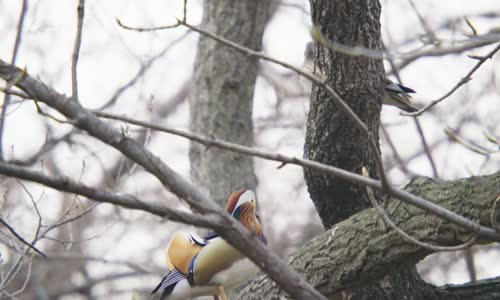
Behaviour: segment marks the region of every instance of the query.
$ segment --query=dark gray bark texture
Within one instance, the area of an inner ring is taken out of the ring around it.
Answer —
[[[367,167],[372,177],[377,177],[374,154],[369,151],[367,137],[327,95],[324,90],[315,86],[312,91],[303,157],[360,174],[362,166]],[[315,72],[322,75],[329,85],[337,92],[368,127],[375,137],[378,137],[380,110],[380,101],[382,97],[383,60],[338,53],[318,44],[316,44]],[[350,47],[361,46],[368,49],[381,50],[380,19],[381,8],[379,1],[318,0],[311,2],[312,21],[315,28],[328,40]],[[328,228],[370,205],[364,187],[311,170],[304,170],[310,196],[315,205],[325,227]]]
[[[312,91],[309,116],[307,124],[304,156],[309,159],[324,163],[360,174],[363,166],[367,167],[372,177],[377,177],[375,153],[368,148],[368,136],[355,126],[354,122],[329,98],[323,89],[315,86]],[[317,43],[316,48],[315,67],[317,71],[335,91],[339,94],[366,125],[378,142],[378,137],[384,68],[382,60],[336,52]],[[327,41],[349,47],[361,47],[374,50],[381,50],[381,28],[380,21],[381,7],[379,1],[318,0],[310,1],[312,21],[315,28]],[[325,227],[329,228],[335,224],[370,206],[365,188],[315,171],[305,169],[305,177],[310,196]],[[421,282],[416,274],[413,266],[407,265],[406,269],[392,274],[372,287],[356,289],[351,295],[353,299],[368,299],[389,296],[386,286],[407,286],[405,293],[410,292],[408,287],[412,287],[415,292],[419,291]],[[400,296],[401,289],[395,289],[392,298]]]
[[[320,236],[309,242],[296,253],[288,258],[290,265],[300,273],[323,294],[332,299],[428,299],[432,300],[455,299],[500,299],[500,278],[481,281],[475,284],[455,286],[436,287],[422,281],[414,272],[412,268],[419,261],[432,252],[407,242],[397,233],[386,226],[375,209],[366,209],[337,224]],[[491,217],[496,215],[496,222],[500,225],[500,206],[496,206],[496,211],[492,211],[494,203],[500,192],[500,171],[492,175],[481,177],[472,177],[454,181],[437,183],[430,180],[422,179],[415,180],[408,185],[406,190],[474,220],[485,226],[491,226]],[[388,203],[387,211],[391,213],[391,219],[403,230],[419,240],[436,245],[445,246],[457,245],[468,241],[473,234],[457,226],[419,209],[392,199]],[[242,291],[237,299],[289,299],[269,277],[263,276],[255,280]],[[489,241],[478,241],[480,245]]]
[[[369,207],[365,188],[312,170],[304,170],[309,193],[326,228],[335,227],[318,239],[312,242],[291,259],[292,265],[305,275],[306,279],[322,292],[333,299],[436,299],[440,298],[465,299],[454,293],[446,295],[436,288],[422,281],[415,271],[415,263],[430,253],[405,242],[391,230],[386,230],[381,219],[371,210],[361,211]],[[374,178],[377,174],[374,157],[368,146],[367,137],[334,103],[321,88],[313,87],[304,148],[304,157],[358,173],[364,165]],[[380,119],[380,105],[384,74],[382,60],[336,52],[320,44],[316,44],[315,70],[347,103],[367,126],[378,142],[378,131]],[[361,46],[367,49],[381,50],[380,1],[310,0],[313,26],[326,40],[349,47]],[[413,222],[412,213],[400,218],[397,223],[423,240],[447,245],[465,241],[470,236],[452,226],[443,225],[443,221],[420,214],[422,219]],[[285,295],[269,282],[260,281],[249,286],[245,291],[258,292],[266,297],[250,297],[254,299],[277,299]],[[400,213],[415,212],[415,208],[405,207]],[[431,196],[425,199],[436,199],[436,195]]]
[[[194,68],[194,88],[190,96],[190,125],[193,132],[213,136],[217,138],[252,147],[254,142],[253,135],[252,108],[255,83],[258,70],[258,61],[204,36],[200,36]],[[212,199],[224,206],[231,191],[246,188],[255,190],[257,184],[252,157],[215,148],[207,148],[203,145],[191,142],[190,147],[191,174],[194,182],[208,191]],[[261,51],[263,31],[272,13],[273,9],[270,1],[233,1],[209,0],[203,2],[204,12],[201,27],[210,32],[254,50]]]

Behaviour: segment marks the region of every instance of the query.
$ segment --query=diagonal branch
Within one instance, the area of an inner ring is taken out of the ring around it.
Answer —
[[[208,147],[214,146],[222,149],[275,161],[285,164],[297,165],[323,172],[330,175],[341,178],[347,181],[368,186],[379,190],[383,189],[382,182],[369,178],[328,165],[311,160],[288,156],[248,147],[220,140],[213,137],[209,137],[177,129],[170,128],[146,122],[102,112],[94,112],[100,117],[123,121],[132,124],[180,136],[207,146]],[[392,192],[394,196],[403,201],[439,216],[444,219],[456,224],[473,232],[477,232],[478,236],[496,241],[500,241],[500,235],[491,229],[480,225],[457,214],[422,198],[397,188],[393,188]]]
[[[100,120],[96,115],[81,106],[80,102],[74,101],[50,88],[31,76],[26,75],[17,80],[16,85],[35,99],[55,109],[67,118],[77,127],[87,132],[92,136],[113,147],[155,176],[164,186],[179,197],[183,199],[195,210],[200,213],[212,215],[218,223],[209,227],[216,231],[232,245],[239,250],[253,261],[295,299],[326,299],[298,274],[247,230],[213,202],[210,198],[193,185],[178,174],[141,145],[124,135],[119,131]],[[0,77],[8,81],[22,74],[22,70],[0,60]]]
[[[66,192],[80,195],[99,202],[108,203],[131,209],[144,211],[173,221],[188,224],[192,224],[196,226],[209,227],[213,221],[210,215],[206,216],[202,216],[169,208],[163,205],[156,204],[152,201],[144,201],[130,195],[112,193],[112,192],[95,189],[74,181],[67,177],[49,176],[43,173],[31,170],[25,167],[20,166],[3,162],[0,162],[0,174],[24,180],[35,182],[62,192]]]
[[[14,228],[10,226],[7,222],[0,217],[0,223],[2,223],[17,239],[30,248],[42,256],[46,258],[48,257],[41,251],[37,249],[37,248],[27,241],[16,232]]]
[[[429,109],[447,98],[451,95],[459,88],[463,85],[471,80],[474,72],[478,70],[485,61],[492,58],[495,53],[500,50],[500,42],[494,49],[484,56],[480,57],[478,62],[458,83],[449,91],[446,94],[439,98],[430,102],[430,103],[423,108],[417,111],[412,113],[408,113],[402,112],[401,115],[412,116],[418,116]]]

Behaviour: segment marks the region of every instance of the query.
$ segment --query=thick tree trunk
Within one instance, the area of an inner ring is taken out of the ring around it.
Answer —
[[[342,110],[338,108],[321,88],[314,87],[312,91],[310,110],[308,118],[304,154],[306,158],[341,168],[353,172],[360,173],[363,166],[368,168],[372,177],[376,175],[374,156],[368,149],[367,136],[360,131]],[[329,85],[338,93],[369,128],[375,137],[378,137],[380,110],[380,100],[382,96],[382,83],[383,65],[381,60],[338,53],[317,44],[315,62],[318,73],[323,74]],[[316,29],[328,40],[350,47],[359,46],[375,50],[381,50],[380,25],[379,20],[381,9],[378,1],[342,1],[319,0],[311,2],[312,21]],[[369,206],[364,187],[352,184],[340,179],[334,178],[312,170],[305,170],[305,176],[310,195],[326,228],[330,227],[334,224]]]
[[[258,69],[258,61],[202,35],[199,40],[194,69],[194,89],[190,97],[191,131],[214,136],[221,139],[252,147],[254,141],[253,134],[252,112],[254,88]],[[230,192],[242,188],[256,189],[257,184],[252,157],[213,148],[208,148],[197,143],[191,143],[190,150],[191,173],[194,181],[199,185],[207,189],[211,197],[224,206]],[[204,14],[201,27],[220,36],[255,50],[261,50],[263,32],[272,10],[270,1],[231,1],[212,0],[203,2]]]
[[[439,290],[421,280],[415,271],[414,264],[429,253],[420,249],[419,255],[410,255],[404,249],[416,249],[397,238],[394,244],[383,238],[384,232],[365,234],[372,224],[383,223],[380,219],[357,218],[355,214],[369,207],[365,188],[310,170],[305,170],[305,177],[310,195],[326,228],[336,225],[334,229],[302,249],[292,262],[301,271],[309,270],[306,279],[331,298],[354,299],[429,299],[442,297]],[[373,153],[369,149],[366,135],[356,128],[353,123],[328,97],[322,88],[313,87],[304,150],[304,157],[358,173],[366,166],[372,176],[377,175]],[[316,43],[315,70],[348,104],[377,138],[380,119],[380,101],[382,94],[383,65],[382,60],[336,52],[320,43]],[[327,41],[349,47],[362,47],[373,50],[381,50],[380,12],[381,8],[379,1],[317,0],[311,2],[312,21],[316,30]],[[416,235],[429,240],[428,234],[436,228],[434,224],[422,222],[427,226],[418,228],[425,233]],[[345,236],[339,230],[345,222],[338,223],[352,216],[352,223]],[[336,252],[349,252],[339,260],[331,260]],[[434,242],[454,243],[465,239],[455,240],[438,239]],[[397,260],[389,264],[378,265],[380,261],[388,258]],[[269,292],[267,299],[276,299],[279,292]],[[329,248],[332,240],[337,242]],[[345,243],[339,242],[345,237]],[[261,284],[258,290],[263,291]]]
[[[500,285],[496,279],[469,285],[438,288],[422,281],[412,270],[415,263],[432,253],[407,242],[392,229],[387,228],[375,209],[367,209],[339,223],[314,240],[308,243],[288,259],[291,266],[298,271],[323,294],[332,299],[399,299],[477,299],[469,297],[481,295],[481,299],[495,299],[486,297],[499,294]],[[455,181],[438,183],[418,179],[413,182],[405,189],[415,194],[476,221],[485,226],[490,225],[492,213],[496,213],[497,224],[500,220],[500,206],[496,206],[496,212],[491,212],[494,202],[499,193],[500,179],[500,172],[489,176],[468,178]],[[388,211],[392,212],[391,217],[395,224],[412,236],[422,241],[441,246],[456,245],[468,241],[472,234],[431,214],[406,204],[394,200],[389,203]],[[287,299],[286,294],[264,275],[255,280],[242,291],[237,299]],[[488,241],[477,241],[484,244]]]

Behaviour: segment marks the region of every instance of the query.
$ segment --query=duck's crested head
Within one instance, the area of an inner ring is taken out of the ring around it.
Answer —
[[[250,190],[245,189],[235,192],[233,192],[230,196],[225,210],[229,213],[251,232],[255,232],[259,236],[263,235],[262,227],[257,213],[256,204],[256,197],[254,192]]]
[[[226,210],[229,214],[234,215],[234,214],[238,209],[239,208],[244,205],[249,205],[253,207],[256,211],[256,197],[254,192],[250,190],[244,189],[231,193],[226,206]]]

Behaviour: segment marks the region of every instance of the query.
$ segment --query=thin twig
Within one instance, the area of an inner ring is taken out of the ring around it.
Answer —
[[[459,88],[463,85],[468,82],[472,79],[471,77],[474,72],[478,70],[483,63],[487,60],[492,58],[495,53],[500,49],[500,42],[494,49],[485,56],[483,56],[473,68],[448,92],[444,95],[437,99],[432,101],[427,105],[423,108],[417,111],[412,113],[402,112],[401,115],[410,116],[418,116],[440,102],[447,98],[451,95]]]
[[[35,241],[39,235],[41,227],[42,227],[42,217],[37,205],[37,203],[32,195],[29,191],[27,187],[20,181],[18,179],[18,184],[22,187],[25,192],[29,197],[34,207],[36,213],[38,217],[38,221],[37,228],[35,232]],[[44,191],[42,191],[42,195],[41,193],[39,200],[40,199],[43,197],[44,193]],[[32,243],[34,245],[35,242]]]
[[[497,138],[485,131],[483,131],[483,134],[488,140],[489,141],[499,147],[500,147],[500,139]]]
[[[474,258],[473,248],[469,248],[464,250],[464,256],[471,283],[476,283],[477,281],[477,275]]]
[[[113,94],[110,99],[106,101],[107,102],[98,109],[101,110],[108,108],[116,103],[120,96],[124,94],[128,89],[134,86],[157,61],[176,45],[182,41],[189,36],[190,32],[188,31],[176,39],[172,41],[161,51],[143,63],[141,63],[141,66],[135,75],[127,82],[123,85],[118,88]]]
[[[413,174],[407,167],[405,163],[402,159],[388,132],[385,127],[384,124],[381,124],[380,128],[382,131],[383,136],[384,136],[387,143],[392,151],[394,157],[399,166],[405,175]]]
[[[90,278],[86,283],[72,286],[63,286],[58,289],[60,290],[53,291],[52,290],[48,296],[48,299],[53,299],[70,298],[72,297],[63,297],[72,294],[80,294],[88,291],[98,284],[111,282],[113,281],[136,276],[140,276],[144,275],[144,272],[136,271],[131,271],[133,272],[115,273],[111,274],[102,276],[97,278]],[[111,285],[111,283],[108,284]],[[134,297],[131,298],[134,299]]]
[[[187,0],[184,0],[183,3],[183,14],[182,21],[185,22],[186,22],[187,18]]]
[[[476,153],[487,156],[495,152],[496,151],[491,151],[487,150],[475,145],[461,137],[455,133],[449,128],[445,128],[444,131],[446,134],[451,140],[456,142],[462,145],[466,148]]]
[[[474,36],[477,36],[478,35],[477,31],[469,19],[465,16],[464,17],[464,21],[465,19],[466,23],[472,31]]]
[[[52,114],[46,113],[44,112],[39,105],[37,99],[33,97],[29,97],[33,99],[33,102],[36,108],[38,113],[42,115],[59,123],[64,124],[69,124],[74,126],[75,124],[74,122],[67,120],[63,120],[51,115]]]
[[[26,273],[26,277],[24,281],[22,286],[16,291],[12,292],[14,293],[9,293],[9,297],[13,298],[13,299],[17,298],[15,296],[21,293],[25,290],[27,286],[30,281],[33,263],[33,257],[30,257],[28,264],[28,269]]]
[[[79,58],[82,36],[82,32],[84,16],[85,8],[85,0],[79,0],[77,11],[77,26],[73,52],[72,57],[71,75],[72,75],[71,79],[72,85],[72,94],[71,98],[76,101],[78,101],[78,93],[77,70],[77,66]]]
[[[16,276],[16,275],[20,270],[22,268],[20,268],[23,263],[30,248],[26,248],[24,252],[17,259],[12,265],[12,266],[9,270],[6,275],[0,283],[0,291],[3,291],[10,283]]]
[[[181,23],[177,22],[174,24],[164,26],[152,27],[147,28],[145,27],[135,27],[126,25],[122,23],[120,19],[116,18],[116,21],[119,26],[125,29],[134,31],[143,32],[154,31],[168,29],[175,28],[180,26],[180,24]]]
[[[371,49],[361,46],[349,46],[330,40],[322,35],[319,29],[313,28],[311,31],[311,35],[315,41],[317,43],[335,52],[343,54],[354,57],[363,57],[377,59],[381,60],[385,57],[393,57],[392,54],[385,52],[387,51],[375,50]]]
[[[433,174],[433,178],[438,179],[439,179],[439,175],[438,174],[436,165],[432,156],[432,154],[426,138],[424,134],[423,129],[418,119],[414,117],[413,119],[419,135],[421,140],[424,151],[425,154],[428,160],[432,170]]]
[[[440,44],[440,42],[435,33],[429,25],[425,18],[421,15],[415,4],[412,0],[408,0],[418,18],[427,35],[430,39],[427,43],[438,44],[436,45]]]
[[[465,51],[482,47],[497,43],[499,40],[499,34],[487,34],[482,36],[473,37],[471,42],[469,37],[467,41],[453,41],[453,45],[449,47],[437,46],[433,48],[419,51],[411,51],[403,57],[403,59],[396,65],[396,69],[400,70],[412,63],[421,58],[430,57],[437,57],[452,54],[457,54],[465,52]],[[393,74],[395,70],[390,70],[387,74]]]
[[[11,89],[0,88],[0,91],[6,94],[11,95],[17,96],[21,98],[28,99],[31,97],[25,93],[21,91],[9,90]],[[3,103],[2,108],[9,105],[4,101],[4,105]],[[4,116],[0,116],[2,119],[6,114],[2,115]],[[10,104],[10,101],[9,102]]]
[[[149,271],[139,263],[135,262],[132,262],[128,260],[120,260],[106,259],[105,257],[83,256],[80,255],[76,256],[72,256],[71,254],[63,253],[60,254],[56,253],[52,253],[50,259],[48,260],[57,262],[64,261],[86,261],[99,262],[104,264],[123,265],[133,270],[142,272],[146,273]]]
[[[28,0],[23,0],[19,17],[17,26],[17,30],[16,37],[14,43],[12,56],[10,61],[13,66],[16,62],[17,55],[21,44],[23,29],[24,22],[28,6]],[[2,109],[0,115],[0,159],[3,159],[3,135],[5,124],[5,118],[7,110],[10,100],[10,94],[5,92],[4,96]],[[8,88],[5,89],[8,90]]]
[[[59,221],[52,225],[47,228],[49,229],[53,229],[77,220],[81,218],[90,212],[96,207],[102,203],[100,202],[96,202],[98,203],[94,203],[85,209],[81,212],[74,216],[64,220]]]
[[[20,241],[27,246],[42,256],[46,258],[48,257],[43,253],[43,252],[39,250],[34,246],[30,243],[28,242],[17,233],[14,228],[13,228],[4,220],[0,216],[0,223],[1,223],[8,228],[11,233]]]
[[[495,200],[493,204],[491,215],[491,222],[492,228],[498,232],[500,232],[500,228],[498,227],[496,217],[497,219],[497,214],[496,209],[497,205],[500,201],[500,193]]]
[[[368,186],[366,186],[366,190],[368,195],[369,200],[372,206],[377,209],[380,215],[386,224],[394,230],[405,240],[418,246],[428,250],[436,252],[441,251],[456,251],[465,249],[469,248],[474,245],[477,240],[477,232],[474,233],[470,239],[466,242],[460,245],[454,246],[439,246],[433,245],[420,241],[413,237],[409,235],[396,225],[389,217],[385,211],[377,202],[375,198],[373,190]],[[369,177],[366,167],[362,167],[363,176]]]

